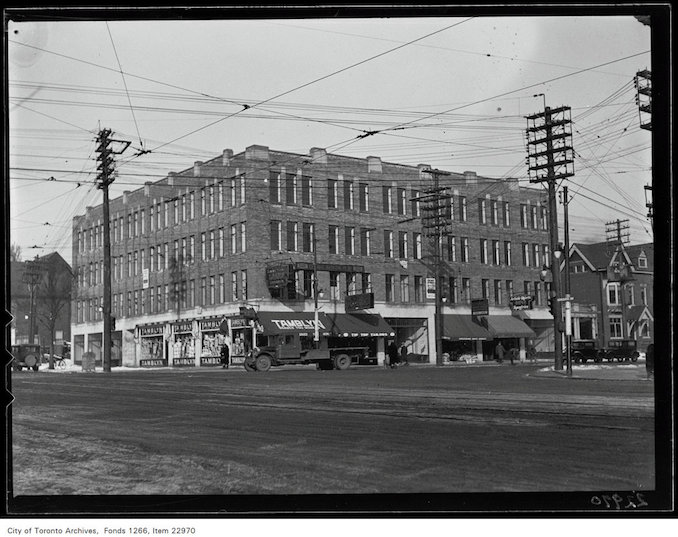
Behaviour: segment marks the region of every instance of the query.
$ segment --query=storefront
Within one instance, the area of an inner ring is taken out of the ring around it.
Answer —
[[[483,318],[487,325],[487,327],[494,340],[492,346],[486,345],[485,354],[493,357],[495,347],[500,341],[506,351],[509,352],[513,349],[518,350],[520,361],[524,361],[526,357],[527,342],[533,341],[536,336],[534,331],[521,320],[511,315],[489,315]]]
[[[393,337],[400,350],[404,345],[407,353],[406,356],[408,363],[429,363],[428,340],[428,323],[426,318],[401,318],[389,317],[384,319],[391,328],[393,332],[389,337]]]
[[[483,351],[483,343],[491,341],[493,338],[492,334],[478,321],[474,320],[473,316],[469,314],[447,314],[443,316],[443,331],[442,335],[443,345],[443,353],[448,355],[450,361],[466,360],[467,361],[481,361],[486,358]]]
[[[328,338],[328,348],[365,347],[369,348],[368,358],[362,359],[359,363],[363,365],[376,365],[379,351],[385,349],[384,338],[395,338],[397,332],[378,314],[356,313],[337,313],[327,315],[330,323],[331,334]]]
[[[222,345],[226,344],[227,339],[226,335],[220,332],[221,318],[212,318],[199,321],[200,338],[201,344],[200,349],[200,366],[215,366],[220,365],[220,357]]]
[[[550,312],[545,309],[531,309],[517,310],[513,312],[514,316],[522,321],[532,329],[534,333],[534,337],[526,343],[528,348],[534,347],[537,357],[541,355],[547,355],[551,357],[554,350],[554,319]],[[593,319],[595,325],[595,313]]]
[[[195,344],[196,340],[194,332],[194,321],[186,320],[172,323],[171,358],[170,365],[174,367],[195,366],[196,346]]]
[[[137,327],[137,335],[139,342],[139,367],[163,367],[167,366],[167,360],[165,357],[165,324],[152,324],[150,325],[142,325]]]

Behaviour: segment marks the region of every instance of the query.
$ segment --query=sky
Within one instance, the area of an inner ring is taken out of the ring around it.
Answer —
[[[23,260],[57,251],[72,263],[71,219],[102,202],[102,192],[96,188],[96,134],[102,128],[112,129],[114,138],[131,144],[116,160],[117,178],[110,188],[112,197],[215,157],[228,148],[239,154],[252,144],[306,155],[312,147],[324,147],[331,153],[355,157],[380,156],[384,162],[429,166],[452,172],[472,171],[489,178],[518,177],[521,185],[543,188],[528,181],[525,116],[561,106],[571,107],[575,175],[558,186],[569,186],[570,242],[604,242],[608,223],[625,219],[632,244],[652,242],[652,227],[647,215],[645,185],[651,185],[651,135],[641,128],[633,76],[651,66],[650,28],[631,16],[470,16],[459,17],[393,17],[342,19],[170,20],[108,20],[84,21],[42,18],[39,22],[8,22],[9,195],[11,243],[20,246]],[[559,235],[562,241],[563,205],[559,205]]]

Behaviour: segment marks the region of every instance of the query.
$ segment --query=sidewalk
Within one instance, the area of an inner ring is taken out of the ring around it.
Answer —
[[[634,364],[604,365],[603,364],[587,365],[572,365],[572,379],[589,380],[642,381],[651,382],[647,377],[646,369],[644,363],[640,364],[636,363]],[[529,376],[547,378],[569,378],[564,364],[562,371],[555,371],[552,365],[541,369],[529,374]]]

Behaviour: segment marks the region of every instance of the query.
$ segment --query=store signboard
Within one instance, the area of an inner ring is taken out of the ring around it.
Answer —
[[[345,302],[345,312],[357,311],[374,308],[374,293],[361,293],[359,294],[347,295]]]
[[[476,316],[485,315],[489,315],[489,306],[488,299],[477,299],[471,301],[471,305],[472,315]]]
[[[510,308],[513,310],[519,310],[532,309],[534,296],[521,295],[519,296],[514,296],[510,297],[509,302]]]

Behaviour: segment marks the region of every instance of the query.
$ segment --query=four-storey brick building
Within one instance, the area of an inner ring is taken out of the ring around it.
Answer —
[[[255,309],[260,319],[271,317],[292,320],[309,336],[305,320],[314,319],[316,305],[331,325],[326,332],[336,345],[348,339],[369,346],[372,355],[382,359],[386,337],[405,345],[412,359],[435,362],[434,297],[430,289],[437,259],[428,227],[422,224],[433,184],[428,165],[410,166],[383,162],[379,157],[355,158],[330,154],[316,147],[306,155],[271,150],[264,146],[251,146],[238,155],[226,149],[221,156],[123,194],[110,202],[113,339],[113,362],[133,366],[170,365],[209,365],[218,363],[218,352],[225,339],[222,323],[226,319],[236,362],[250,346],[265,343],[268,323],[255,323],[239,314],[241,306]],[[441,217],[443,330],[446,351],[454,356],[462,352],[490,359],[497,338],[524,350],[529,339],[546,351],[552,344],[552,320],[546,309],[549,283],[540,280],[540,270],[550,262],[545,193],[540,189],[521,187],[515,179],[489,179],[467,172],[440,176],[438,185],[446,189],[436,198]],[[101,356],[103,273],[103,240],[102,209],[100,205],[73,219],[73,263],[77,284],[73,309],[73,345],[76,362],[86,350]],[[345,296],[373,292],[374,307],[349,317],[345,311]],[[471,301],[486,298],[489,315],[472,318]],[[532,308],[515,313],[518,303]]]

